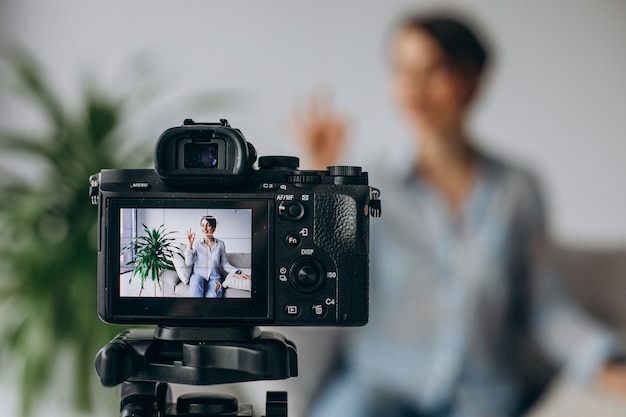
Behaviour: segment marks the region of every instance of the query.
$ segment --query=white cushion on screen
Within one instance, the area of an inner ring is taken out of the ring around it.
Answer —
[[[226,288],[230,288],[242,290],[247,291],[251,291],[251,279],[243,279],[235,277],[233,273],[229,273],[225,279],[222,285]],[[250,275],[251,271],[252,270],[243,268],[240,273]]]
[[[193,266],[187,266],[185,263],[184,256],[180,253],[175,253],[172,259],[175,269],[181,281],[188,285],[191,274],[192,274],[193,270]]]

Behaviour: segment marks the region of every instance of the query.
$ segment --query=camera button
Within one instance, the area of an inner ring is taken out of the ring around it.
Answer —
[[[327,308],[323,303],[319,303],[317,304],[313,304],[311,307],[311,313],[314,317],[321,318],[325,317],[327,313]]]
[[[279,210],[279,214],[283,219],[293,221],[301,220],[305,214],[305,206],[301,203],[297,201],[291,201],[293,202],[283,203],[278,207]]]
[[[150,188],[151,186],[152,185],[148,182],[144,181],[138,181],[136,182],[132,182],[129,186],[130,189],[135,190],[146,190]]]
[[[287,216],[292,219],[297,220],[301,219],[304,215],[304,207],[301,203],[297,202],[292,202],[294,203],[289,204],[287,208]]]
[[[278,188],[278,184],[269,182],[264,182],[259,185],[259,190],[271,191],[276,189]]]
[[[296,317],[300,315],[300,306],[296,304],[288,304],[285,306],[285,310],[284,310],[286,315],[292,317]]]
[[[285,240],[285,244],[290,247],[294,247],[294,248],[299,246],[301,242],[300,236],[296,234],[291,233],[286,236]]]

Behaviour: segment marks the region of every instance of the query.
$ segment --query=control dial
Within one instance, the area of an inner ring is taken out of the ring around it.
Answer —
[[[264,156],[259,158],[258,165],[260,169],[297,169],[299,165],[299,158],[290,156]]]
[[[318,259],[311,256],[305,256],[296,260],[292,265],[289,272],[289,281],[293,288],[302,293],[307,294],[313,293],[321,289],[325,282],[326,275],[326,271],[323,265]]]
[[[330,176],[354,177],[359,177],[362,173],[362,168],[357,166],[330,166],[327,168]]]
[[[309,174],[295,174],[287,177],[286,179],[287,183],[300,184],[321,184],[321,178],[319,175]]]

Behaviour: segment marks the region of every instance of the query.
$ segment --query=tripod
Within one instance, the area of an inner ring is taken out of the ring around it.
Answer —
[[[274,332],[261,332],[258,327],[206,328],[182,328],[159,326],[155,329],[130,329],[123,332],[97,353],[95,364],[102,385],[110,387],[120,385],[120,417],[181,417],[254,416],[253,407],[249,405],[239,405],[236,397],[228,395],[194,393],[180,396],[176,401],[172,401],[169,383],[193,385],[209,385],[262,380],[286,379],[297,375],[297,354],[295,345],[281,334]],[[287,417],[287,392],[267,392],[266,417]]]

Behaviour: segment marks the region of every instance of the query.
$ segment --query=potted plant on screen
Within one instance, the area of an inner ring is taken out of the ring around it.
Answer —
[[[126,264],[131,267],[131,275],[129,284],[136,275],[140,280],[140,287],[139,295],[140,297],[144,289],[145,282],[148,278],[153,282],[155,296],[157,293],[157,284],[162,294],[162,286],[160,280],[162,271],[166,269],[174,269],[174,267],[172,259],[177,250],[174,245],[175,239],[170,237],[174,232],[169,231],[162,225],[154,229],[149,229],[145,224],[141,224],[145,235],[133,238],[123,249],[123,254],[132,253],[132,260]]]

